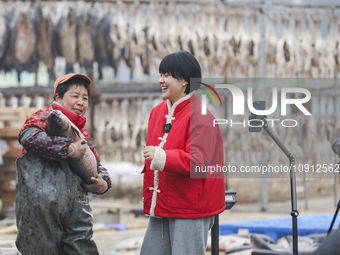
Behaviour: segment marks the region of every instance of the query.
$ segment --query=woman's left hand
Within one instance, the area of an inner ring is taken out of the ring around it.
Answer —
[[[155,147],[153,146],[148,146],[144,145],[144,148],[143,155],[146,160],[151,161],[153,160],[155,151]]]
[[[103,180],[101,176],[98,173],[95,177],[91,177],[92,184],[87,184],[83,182],[82,181],[82,186],[85,191],[89,192],[96,193],[100,194],[105,192],[108,188],[108,186],[107,182]]]

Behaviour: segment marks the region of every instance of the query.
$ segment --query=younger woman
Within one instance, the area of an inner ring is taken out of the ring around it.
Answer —
[[[209,176],[195,173],[196,166],[224,166],[223,140],[218,126],[213,127],[213,115],[208,110],[206,115],[201,115],[201,101],[194,95],[193,91],[198,88],[197,83],[192,83],[192,78],[201,78],[201,68],[195,57],[187,52],[178,52],[166,56],[161,62],[159,68],[160,77],[159,82],[163,97],[165,101],[157,105],[152,111],[149,117],[147,139],[144,151],[145,165],[143,171],[144,175],[143,192],[143,212],[151,216],[144,239],[140,255],[205,255],[208,233],[214,222],[214,216],[224,211],[225,207],[224,178],[223,173]]]

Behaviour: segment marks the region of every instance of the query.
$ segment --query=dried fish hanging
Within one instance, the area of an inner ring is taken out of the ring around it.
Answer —
[[[178,21],[179,16],[178,18],[179,13],[177,11],[177,4],[174,2],[169,2],[167,7],[164,7],[163,25],[161,25],[167,27],[166,28],[163,33],[162,32],[164,38],[163,41],[164,42],[162,46],[163,48],[163,54],[167,55],[171,53],[179,51],[179,38],[176,36],[180,30],[180,24]],[[192,36],[192,32],[186,35],[188,38]],[[195,25],[193,24],[188,24],[189,27],[195,27]],[[191,11],[194,11],[194,7],[189,7]],[[190,18],[188,18],[186,22],[190,22]]]
[[[139,42],[144,42],[144,48],[142,44],[139,45],[141,46],[137,48],[139,48],[143,47],[143,49],[141,49],[142,52],[140,56],[140,60],[142,67],[143,73],[148,75],[150,72],[151,55],[148,48],[147,35],[147,26],[145,22],[142,27],[142,32],[138,33],[139,36],[142,36],[137,38]],[[144,34],[144,39],[143,37]]]
[[[99,22],[98,18],[96,16],[96,10],[89,4],[85,4],[85,5],[80,15],[78,16],[77,21],[78,24],[77,27],[78,53],[77,51],[80,68],[81,67],[85,67],[86,73],[89,77],[93,77],[93,66],[95,59],[95,40],[96,30],[98,26]]]
[[[229,12],[230,18],[228,21],[227,31],[229,30],[231,33],[232,37],[230,41],[229,42],[232,48],[232,53],[230,61],[228,65],[229,69],[230,72],[232,76],[240,77],[240,74],[245,73],[243,65],[241,50],[241,44],[243,43],[242,38],[243,35],[244,37],[244,18],[243,9],[241,8],[236,8],[232,7],[234,8],[230,8]]]
[[[12,61],[12,57],[9,50],[10,46],[10,17],[13,11],[13,10],[9,11],[8,8],[3,8],[1,12],[0,13],[0,70],[4,70],[6,72],[10,72],[13,64]]]
[[[328,77],[334,77],[334,70],[335,64],[334,59],[330,52],[324,40],[321,36],[321,28],[322,14],[323,13],[319,12],[312,15],[312,76],[315,77],[325,78]]]
[[[339,137],[340,135],[340,118],[339,113],[335,114],[334,113],[335,122],[334,127],[334,131],[333,138]]]
[[[112,100],[114,101],[104,100],[100,103],[100,109],[98,109],[98,116],[101,116],[101,121],[98,126],[96,126],[95,130],[95,134],[101,134],[99,138],[102,143],[101,150],[101,155],[107,160],[119,161],[121,156],[120,151],[121,153],[121,147],[120,142],[121,138],[118,134],[120,126],[120,110],[117,99]]]
[[[77,53],[77,21],[76,14],[74,8],[70,2],[65,3],[64,13],[60,19],[58,25],[57,33],[58,39],[56,43],[60,44],[57,46],[58,52],[58,56],[64,57],[66,62],[66,68],[65,73],[74,73],[74,69],[73,66],[78,62]]]
[[[219,17],[216,17],[217,29],[215,35],[219,43],[218,44],[217,53],[216,51],[217,56],[218,70],[216,70],[219,75],[226,77],[226,70],[228,66],[228,63],[231,57],[232,53],[232,49],[230,44],[231,36],[231,35],[227,29],[228,16],[227,12],[227,8],[218,8],[217,11],[217,16]]]
[[[339,13],[337,13],[334,20],[335,30],[334,32],[335,42],[334,54],[336,67],[336,71],[340,72],[340,20]]]
[[[123,57],[122,52],[124,48],[128,41],[127,32],[128,34],[127,22],[124,16],[125,7],[122,3],[121,1],[118,1],[116,6],[115,7],[111,7],[111,11],[113,14],[113,18],[111,18],[110,31],[110,37],[113,43],[113,52],[112,50],[113,61],[115,68],[115,74],[117,74],[117,69],[123,59]]]
[[[24,71],[34,72],[37,73],[38,65],[38,16],[39,6],[37,3],[33,8],[29,8],[29,5],[26,4],[21,7],[15,14],[12,20],[11,25],[11,34],[10,51],[13,57],[13,62],[15,70],[16,68],[19,84],[21,80],[20,77],[21,72]]]
[[[95,123],[96,123],[94,135],[98,142],[98,150],[104,160],[111,161],[120,161],[122,160],[137,163],[142,163],[143,159],[140,153],[146,140],[148,117],[153,107],[152,103],[154,98],[150,97],[146,100],[141,97],[135,98],[120,98],[114,97],[112,100],[108,98],[103,99],[95,108]],[[144,99],[146,103],[146,109],[143,108],[143,103]]]
[[[134,19],[132,24],[130,25],[129,30],[129,34],[130,50],[131,54],[129,57],[130,61],[134,61],[134,57],[132,56],[137,56],[137,57],[141,62],[144,71],[145,70],[149,68],[145,68],[143,63],[143,59],[147,59],[147,57],[142,57],[147,55],[146,54],[146,42],[145,27],[146,25],[142,17],[141,8],[139,4],[135,4],[133,7],[134,13]],[[148,75],[148,72],[143,72]]]
[[[201,66],[204,70],[204,67],[203,62],[205,58],[204,45],[204,22],[205,18],[200,11],[201,11],[200,7],[194,4],[191,8],[192,12],[191,19],[191,21],[189,21],[189,25],[191,28],[191,32],[190,36],[191,36],[189,43],[190,52],[196,57],[201,64]],[[176,31],[173,31],[172,34],[176,34]]]
[[[142,104],[143,100],[141,97],[140,97],[135,100],[132,101],[133,105],[131,106],[130,111],[133,111],[130,115],[132,119],[130,120],[131,130],[131,137],[129,147],[131,150],[132,156],[133,158],[133,162],[140,162],[142,161],[140,150],[143,146],[143,141],[140,140],[142,131],[143,118],[146,118],[143,114]]]
[[[181,4],[180,12],[178,14],[178,23],[182,25],[178,26],[177,27],[177,31],[178,35],[177,38],[177,42],[178,46],[177,47],[178,51],[187,51],[193,53],[193,40],[195,40],[194,35],[190,27],[189,23],[191,18],[192,12],[192,4]],[[159,57],[161,58],[162,56],[167,54],[167,52],[165,52]],[[171,37],[170,33],[168,36]]]
[[[114,45],[110,36],[110,22],[112,14],[108,4],[98,5],[100,15],[98,15],[99,21],[98,28],[97,26],[96,32],[95,39],[96,37],[95,44],[95,59],[98,64],[98,68],[99,80],[103,79],[103,68],[106,66],[110,66],[115,69],[117,68],[117,64],[114,62],[113,53],[113,49]],[[102,12],[102,17],[100,16]]]
[[[216,41],[215,48],[216,46],[215,53],[215,58],[214,56],[215,61],[214,72],[218,75],[223,75],[224,71],[223,70],[227,67],[227,63],[229,59],[231,51],[230,45],[229,42],[230,38],[230,34],[226,32],[225,24],[226,20],[225,13],[225,8],[219,8],[216,5],[215,9],[215,13],[216,17],[215,18],[216,28],[214,32],[215,32],[215,43]]]
[[[267,64],[266,68],[266,72],[269,77],[274,75],[276,68],[276,63],[277,45],[278,39],[277,41],[276,30],[277,16],[273,14],[269,13],[266,16],[266,33],[265,37],[266,43],[266,64]]]
[[[134,49],[139,49],[138,48],[138,44],[136,31],[137,32],[135,28],[135,21],[132,17],[135,15],[139,16],[138,15],[139,12],[138,5],[132,5],[126,12],[126,17],[130,17],[127,21],[127,39],[125,44],[122,49],[122,55],[126,65],[131,69],[130,78],[131,79],[133,79],[133,74],[136,64],[136,59],[138,55],[139,58],[141,54],[137,55],[137,53]],[[132,46],[136,46],[133,50]],[[142,32],[142,29],[138,31]],[[141,28],[140,26],[139,29]]]
[[[58,54],[54,51],[53,44],[55,40],[55,25],[56,25],[53,21],[51,17],[51,8],[50,10],[51,5],[45,5],[38,9],[39,16],[38,21],[39,19],[39,31],[38,52],[40,61],[46,66],[48,71],[49,77],[49,84],[53,84],[56,78],[54,71],[54,60],[57,55]]]
[[[220,71],[220,75],[227,77],[227,71],[231,62],[232,57],[233,59],[232,37],[231,30],[230,31],[229,12],[229,8],[225,7],[220,9],[220,13],[221,19],[220,30],[217,35],[218,36],[221,43],[220,49],[219,47],[220,52],[218,52],[220,65],[221,69]]]
[[[110,149],[107,145],[107,140],[105,136],[106,129],[106,125],[108,117],[109,108],[106,100],[102,99],[100,103],[96,104],[93,110],[94,112],[94,121],[95,125],[94,136],[96,138],[97,142],[100,146],[97,147],[97,149],[102,156],[102,153],[107,151]]]
[[[206,60],[208,68],[208,72],[212,74],[219,73],[220,70],[219,53],[221,53],[220,49],[222,44],[222,40],[218,35],[222,28],[220,27],[219,16],[215,14],[218,10],[218,6],[211,5],[207,6],[207,10],[205,14],[206,16],[206,22],[207,22],[205,30],[207,31],[204,40],[203,38],[204,47],[204,51],[206,56]]]
[[[327,72],[326,77],[330,78],[334,78],[335,74],[336,66],[336,53],[335,55],[337,45],[336,41],[336,37],[333,26],[334,20],[334,15],[330,15],[328,22],[327,29],[327,37],[325,41],[324,39],[325,45],[324,53],[326,60],[326,64],[328,68]]]
[[[110,117],[107,115],[109,118],[106,132],[107,136],[106,135],[108,145],[112,144],[114,146],[108,147],[113,149],[111,153],[113,153],[113,157],[121,159],[123,158],[123,150],[121,142],[123,138],[122,137],[121,133],[122,127],[122,117],[121,102],[118,98],[114,98],[110,106],[112,110],[112,114]]]
[[[297,47],[297,63],[300,67],[299,68],[299,77],[310,77],[311,75],[311,56],[312,52],[311,45],[311,34],[309,33],[307,25],[308,25],[308,17],[307,13],[295,13],[295,36]]]
[[[248,32],[249,36],[248,41],[246,41],[247,49],[248,49],[246,57],[246,61],[248,64],[248,69],[250,66],[254,68],[253,69],[252,71],[248,70],[247,75],[251,77],[260,75],[259,74],[259,66],[260,44],[260,28],[258,22],[258,13],[257,9],[251,9],[247,11],[251,13],[248,16],[248,20],[249,28]]]
[[[121,125],[122,146],[123,149],[127,149],[129,146],[130,141],[128,140],[130,139],[129,134],[130,133],[129,130],[129,111],[130,103],[128,98],[124,98],[121,105],[122,109],[122,113],[121,120],[122,124]]]
[[[38,16],[33,18],[33,23],[26,28],[35,30],[38,45],[38,58],[47,68],[50,76],[53,77],[54,61],[57,56],[64,57],[67,65],[66,72],[71,72],[75,64],[85,68],[86,74],[93,74],[93,65],[96,61],[98,65],[99,80],[103,78],[102,68],[109,65],[116,71],[122,60],[131,68],[131,80],[136,59],[141,59],[144,74],[149,74],[151,63],[156,68],[160,60],[169,53],[182,50],[188,51],[195,55],[201,64],[204,71],[214,74],[239,77],[258,76],[259,50],[259,33],[258,10],[220,4],[198,4],[178,2],[151,2],[147,4],[136,1],[132,4],[121,1],[114,2],[91,3],[67,1],[61,2],[44,2],[37,4],[29,12],[29,22],[34,11]],[[328,35],[326,41],[320,35],[321,13],[311,15],[311,32],[308,31],[305,13],[289,9],[282,16],[284,32],[279,42],[276,36],[276,17],[268,7],[265,11],[266,19],[266,44],[267,74],[279,77],[315,77],[334,77],[334,69],[339,69],[339,24],[338,14],[333,11],[328,26]],[[25,69],[22,63],[18,66],[18,62],[28,58],[29,52],[35,52],[32,34],[23,51],[21,47],[14,51],[15,44],[11,43],[11,50],[5,58],[2,53],[1,68],[10,71],[15,57],[19,73]],[[12,28],[22,8],[14,8],[14,4],[0,2],[5,14],[1,15],[2,32],[4,27],[4,15],[12,21]],[[290,20],[295,15],[295,37],[291,34]],[[56,21],[50,19],[55,19],[54,9],[65,11]],[[29,65],[29,71],[37,68],[36,59],[34,65]],[[0,35],[8,38],[11,33],[8,31]],[[56,30],[50,35],[56,22],[58,22]],[[245,30],[245,20],[248,20],[248,31]],[[16,38],[17,31],[13,32],[11,38]],[[22,7],[28,9],[26,3]],[[334,22],[336,28],[331,29]]]
[[[209,47],[209,45],[206,39],[207,35],[206,34],[206,27],[208,22],[207,17],[206,10],[202,11],[201,7],[195,10],[194,19],[194,23],[195,23],[193,31],[195,32],[195,36],[193,39],[194,41],[196,36],[196,41],[197,45],[195,45],[196,50],[195,55],[200,63],[201,64],[202,72],[205,73],[208,68],[207,63],[207,55],[208,51],[207,46]]]
[[[150,96],[146,99],[147,100],[143,99],[143,103],[144,101],[146,106],[145,109],[145,114],[143,110],[143,118],[141,124],[140,134],[141,134],[139,138],[140,139],[139,142],[136,143],[140,145],[140,147],[136,149],[139,150],[141,150],[146,141],[148,124],[149,117],[151,112],[153,108],[152,101],[153,103],[153,98],[154,97]],[[161,102],[163,99],[159,101]],[[143,162],[143,157],[142,160]]]
[[[278,40],[277,54],[276,56],[277,64],[276,77],[294,77],[296,73],[296,67],[294,47],[294,37],[291,30],[290,25],[290,21],[291,15],[288,11],[281,15],[283,28],[282,37]]]
[[[132,98],[124,98],[121,105],[122,109],[122,126],[121,130],[122,138],[121,142],[122,146],[122,150],[123,154],[122,157],[124,161],[136,162],[135,151],[135,146],[131,145],[138,142],[134,139],[133,141],[132,131],[133,132],[135,121],[137,118],[136,114],[137,112],[135,106],[135,99],[134,97]],[[140,147],[139,151],[140,153],[141,149]]]
[[[160,59],[162,57],[160,53],[161,44],[160,41],[161,34],[160,13],[160,8],[161,8],[158,3],[151,3],[150,6],[150,10],[152,14],[151,18],[148,25],[146,29],[147,39],[146,41],[149,53],[150,53],[152,59],[156,58]],[[154,64],[154,68],[158,68],[157,64],[153,63]]]

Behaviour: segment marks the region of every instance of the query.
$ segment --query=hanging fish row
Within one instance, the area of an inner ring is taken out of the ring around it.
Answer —
[[[17,72],[19,81],[21,71],[37,72],[39,61],[47,67],[52,83],[54,79],[54,61],[56,57],[63,57],[66,61],[66,72],[72,72],[75,63],[85,68],[87,75],[93,75],[93,62],[98,62],[99,79],[103,78],[102,70],[104,66],[109,66],[116,70],[122,60],[133,70],[136,63],[136,58],[140,60],[145,74],[149,74],[151,65],[170,53],[183,50],[188,51],[195,55],[200,62],[204,70],[212,74],[220,74],[236,76],[251,76],[259,74],[260,32],[258,14],[257,10],[211,4],[178,4],[174,2],[158,4],[157,3],[141,4],[137,1],[133,4],[113,3],[90,3],[78,1],[79,2],[45,2],[36,4],[12,2],[0,2],[0,9],[3,10],[0,15],[0,69],[9,72],[14,68]],[[340,50],[338,46],[340,41],[338,31],[340,24],[338,17],[330,16],[327,39],[321,38],[321,13],[316,13],[310,17],[302,13],[295,13],[295,35],[291,30],[289,24],[291,13],[287,12],[282,15],[283,33],[279,40],[276,34],[276,23],[279,17],[266,13],[266,47],[267,73],[280,77],[292,77],[298,73],[304,77],[334,77],[334,70],[340,70],[339,61]],[[249,23],[247,32],[245,28],[245,16]],[[337,22],[335,31],[332,26],[333,21]],[[311,32],[303,26],[308,27],[310,23]]]
[[[77,63],[81,67],[85,68],[87,75],[92,76],[93,72],[93,63],[97,61],[99,69],[99,79],[102,79],[102,69],[105,65],[110,66],[116,70],[123,58],[127,63],[132,62],[128,55],[128,51],[117,41],[112,40],[113,34],[121,38],[116,26],[112,22],[113,17],[108,12],[104,15],[98,15],[96,10],[92,9],[88,3],[59,2],[41,3],[37,3],[33,6],[29,3],[14,3],[0,2],[0,9],[3,10],[0,14],[0,70],[10,72],[15,69],[18,75],[18,80],[20,83],[20,75],[22,71],[37,72],[40,61],[46,66],[50,77],[50,84],[53,84],[55,78],[54,69],[55,59],[62,56],[66,62],[66,68],[65,73],[73,72],[73,66]],[[147,74],[149,69],[146,67],[145,72]],[[139,57],[144,57],[144,51]],[[98,8],[103,6],[96,4]]]

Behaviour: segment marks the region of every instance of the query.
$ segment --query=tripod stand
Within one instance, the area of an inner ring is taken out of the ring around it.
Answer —
[[[249,132],[260,132],[262,126],[269,135],[285,154],[289,158],[290,172],[291,198],[291,205],[292,209],[291,214],[292,218],[293,240],[293,254],[298,255],[298,235],[297,222],[297,218],[299,214],[297,210],[296,188],[295,169],[295,159],[293,156],[270,128],[267,123],[267,116],[262,116],[256,115],[252,113],[248,120],[253,120],[252,123],[256,123],[257,127],[254,129],[249,128]],[[270,253],[266,250],[253,250],[252,255],[273,254],[288,254],[280,252],[270,251]],[[256,101],[252,104],[254,104],[255,108],[262,103],[263,109],[264,111],[264,107],[265,101]]]
[[[340,208],[340,199],[339,199],[336,210],[334,215],[329,229],[327,233],[327,237],[328,236],[331,234],[333,227],[334,224]]]
[[[214,224],[211,230],[211,254],[214,255],[218,255],[219,253],[219,216],[218,214],[214,216]],[[234,205],[237,201],[236,196],[236,191],[231,190],[227,190],[226,192],[225,190],[225,201],[226,209],[224,210],[230,210]]]
[[[333,152],[339,156],[340,158],[340,138],[338,138],[334,140],[332,144],[332,148]],[[336,210],[333,218],[329,229],[327,235],[328,236],[332,231],[333,226],[335,221],[340,208],[340,198],[337,205],[337,209]],[[339,164],[340,164],[340,163],[336,163]]]

